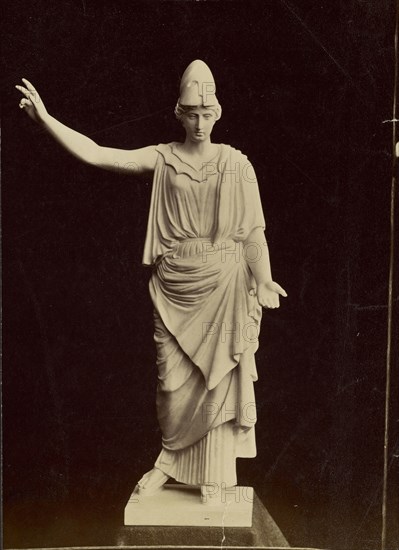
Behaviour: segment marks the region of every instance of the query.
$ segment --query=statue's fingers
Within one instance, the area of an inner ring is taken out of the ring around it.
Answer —
[[[30,99],[24,98],[23,97],[20,101],[19,106],[21,109],[28,106],[30,107],[33,106],[33,105]]]
[[[37,91],[36,93],[31,91],[27,89],[22,86],[16,86],[16,88],[24,94],[25,98],[26,98],[31,101],[32,104],[37,101],[37,96],[38,98]]]
[[[27,88],[32,92],[36,92],[36,91],[35,87],[27,80],[28,79],[22,78],[22,80]]]
[[[40,96],[39,94],[33,85],[27,80],[23,78],[22,80],[24,83],[26,87],[27,94],[24,94],[32,100],[32,103],[39,103],[40,101]]]
[[[30,95],[28,94],[30,93],[28,89],[20,85],[16,85],[15,87],[22,93],[26,96]]]
[[[263,300],[261,304],[263,308],[264,307],[269,309],[273,308],[273,305],[270,299],[265,299],[267,300]]]
[[[272,294],[266,299],[265,303],[267,305],[264,307],[267,307],[271,309],[274,309],[279,308],[279,298],[278,294]]]
[[[278,283],[274,283],[274,290],[280,295],[284,297],[286,297],[288,296],[286,292]]]

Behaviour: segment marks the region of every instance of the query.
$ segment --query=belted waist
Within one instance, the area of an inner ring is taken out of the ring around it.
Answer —
[[[192,242],[199,242],[210,243],[216,246],[229,245],[233,243],[237,244],[242,241],[236,241],[232,239],[225,239],[222,241],[213,241],[211,237],[189,237],[187,238],[181,239],[174,241],[173,242],[174,245],[178,245],[183,243]]]
[[[182,258],[198,254],[209,254],[220,251],[234,249],[243,245],[241,242],[237,242],[232,239],[227,239],[221,242],[213,242],[210,237],[194,237],[190,238],[182,239],[173,243],[172,250],[172,257],[177,258]]]
[[[212,244],[212,239],[209,237],[187,237],[189,238],[181,239],[175,241],[175,244],[179,244],[189,242],[193,242],[197,241],[202,242],[211,242]]]

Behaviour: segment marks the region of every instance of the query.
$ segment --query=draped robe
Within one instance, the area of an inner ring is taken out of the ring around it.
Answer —
[[[157,391],[157,412],[162,435],[162,450],[154,466],[182,483],[199,484],[224,482],[227,486],[236,485],[235,458],[256,456],[254,429],[256,414],[253,383],[257,378],[254,354],[258,346],[258,337],[262,311],[251,290],[256,285],[245,257],[263,253],[252,243],[244,243],[252,230],[265,225],[256,177],[248,158],[235,148],[221,144],[215,157],[198,169],[182,159],[176,142],[157,145],[158,158],[155,169],[143,259],[143,263],[154,267],[150,283],[150,293],[154,307],[155,339],[157,350],[158,384]]]

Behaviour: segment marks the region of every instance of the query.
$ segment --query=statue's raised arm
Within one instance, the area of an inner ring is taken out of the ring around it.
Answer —
[[[16,87],[23,95],[19,105],[29,116],[33,120],[44,127],[64,148],[81,161],[105,169],[119,172],[140,173],[154,170],[157,154],[154,146],[150,146],[132,150],[104,147],[99,145],[91,139],[61,123],[49,114],[39,94],[35,88],[27,79],[22,78],[24,85],[16,85]]]

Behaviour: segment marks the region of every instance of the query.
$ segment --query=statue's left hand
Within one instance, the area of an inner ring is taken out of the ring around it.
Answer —
[[[272,281],[265,283],[261,283],[257,286],[256,291],[256,295],[259,303],[262,307],[269,308],[278,308],[280,304],[279,301],[279,296],[288,297],[286,292],[277,282]]]

